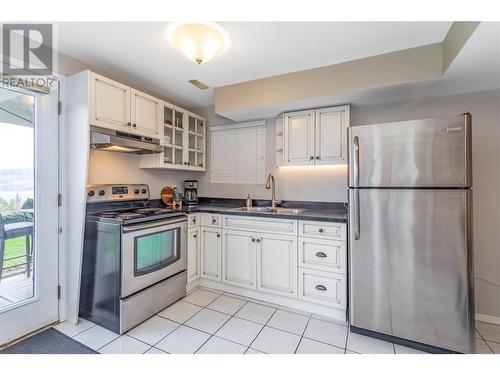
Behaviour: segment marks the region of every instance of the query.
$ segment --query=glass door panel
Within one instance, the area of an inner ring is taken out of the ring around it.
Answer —
[[[179,239],[180,233],[180,228],[151,234],[135,238],[134,265],[134,276],[138,276],[147,274],[168,266],[169,265],[180,259],[180,243]]]

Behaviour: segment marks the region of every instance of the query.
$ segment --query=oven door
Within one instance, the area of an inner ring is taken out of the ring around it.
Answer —
[[[122,274],[121,297],[124,298],[182,271],[186,270],[186,252],[187,218],[178,219],[133,225],[122,227]]]

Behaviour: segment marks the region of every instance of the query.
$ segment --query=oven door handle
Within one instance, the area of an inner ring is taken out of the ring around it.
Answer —
[[[154,228],[157,227],[185,222],[187,221],[187,217],[184,216],[176,220],[164,220],[156,222],[150,222],[138,225],[136,225],[124,226],[122,230],[123,230],[124,233],[146,229]]]

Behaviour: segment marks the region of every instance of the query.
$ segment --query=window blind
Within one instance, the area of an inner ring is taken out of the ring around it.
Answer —
[[[257,121],[259,122],[244,123],[213,127],[211,129],[211,136],[210,140],[211,152],[211,183],[259,184],[263,184],[265,181],[265,121]]]

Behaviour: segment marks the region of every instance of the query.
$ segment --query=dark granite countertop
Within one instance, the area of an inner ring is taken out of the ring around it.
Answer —
[[[245,201],[240,199],[212,198],[199,198],[199,204],[196,206],[183,208],[186,213],[214,213],[231,215],[285,218],[300,220],[316,220],[336,222],[347,222],[348,213],[345,204],[340,202],[314,202],[292,201],[284,201],[281,206],[285,208],[298,208],[306,210],[299,214],[282,214],[255,212],[233,211],[232,209],[245,206]],[[253,206],[270,206],[272,202],[264,200],[253,200]]]

